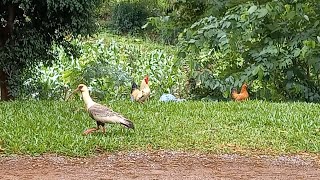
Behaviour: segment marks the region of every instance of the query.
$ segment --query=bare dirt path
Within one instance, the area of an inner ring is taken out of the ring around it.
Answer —
[[[8,179],[12,180],[31,179],[59,180],[66,179],[93,179],[98,180],[121,179],[146,179],[144,180],[157,179],[218,179],[277,179],[320,179],[320,171],[319,160],[316,158],[297,156],[284,157],[258,156],[248,157],[236,155],[220,155],[194,154],[179,152],[127,153],[105,154],[87,158],[74,158],[51,155],[47,155],[35,157],[24,156],[8,157],[0,157],[0,180]]]

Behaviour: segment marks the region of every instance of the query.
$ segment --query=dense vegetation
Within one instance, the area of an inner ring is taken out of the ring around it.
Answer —
[[[86,35],[92,33],[96,28],[96,9],[100,2],[99,0],[78,1],[76,0],[46,0],[42,1],[24,0],[4,0],[0,2],[0,55],[1,59],[0,64],[0,76],[1,100],[7,100],[17,96],[16,92],[20,87],[23,81],[21,81],[23,75],[29,76],[35,72],[34,69],[39,63],[43,63],[49,66],[54,59],[51,48],[54,43],[63,45],[72,51],[72,47],[68,41],[69,37],[80,35]]]
[[[161,103],[154,100],[143,105],[125,101],[108,103],[114,110],[119,111],[135,123],[135,130],[129,130],[117,125],[108,125],[106,135],[99,132],[86,136],[82,136],[82,132],[87,128],[94,127],[96,124],[83,109],[83,102],[78,101],[68,102],[46,101],[16,101],[0,104],[0,152],[7,154],[30,154],[34,155],[46,153],[54,153],[77,156],[82,156],[104,151],[112,152],[119,151],[172,150],[196,151],[214,153],[235,153],[248,154],[252,153],[275,154],[307,153],[318,154],[320,150],[320,138],[319,105],[311,103],[273,103],[262,101],[249,101],[244,103],[228,102],[213,102],[189,101],[182,103]]]
[[[55,62],[49,66],[46,58],[35,68],[34,64],[25,71],[18,71],[24,76],[18,76],[19,81],[12,84],[11,94],[19,99],[35,98],[40,99],[63,99],[67,91],[81,82],[88,84],[98,99],[121,99],[128,98],[131,80],[140,81],[143,76],[147,74],[151,76],[151,86],[158,91],[153,91],[153,96],[158,97],[163,93],[171,93],[187,98],[210,98],[224,100],[230,99],[230,88],[239,87],[244,82],[249,83],[251,98],[279,101],[292,100],[296,101],[319,102],[320,72],[319,46],[320,42],[319,7],[317,1],[288,1],[262,0],[251,2],[246,0],[240,1],[231,0],[227,1],[186,1],[182,0],[174,1],[161,0],[111,1],[105,0],[97,11],[100,15],[99,23],[100,31],[97,35],[89,38],[85,37],[64,36],[70,46],[54,45],[51,49]],[[24,57],[28,63],[29,57]]]
[[[152,96],[159,97],[162,93],[175,92],[182,92],[183,86],[184,73],[180,69],[174,51],[175,47],[171,46],[164,46],[153,43],[144,42],[139,39],[131,38],[124,38],[106,33],[101,33],[100,35],[87,41],[74,40],[73,43],[81,53],[77,57],[71,56],[60,46],[55,47],[55,51],[58,60],[52,67],[39,66],[38,71],[32,78],[26,77],[23,85],[19,90],[19,97],[22,99],[27,99],[31,97],[37,99],[42,99],[63,100],[70,91],[76,87],[79,83],[84,83],[89,86],[94,97],[102,100],[106,99],[110,100],[125,99],[129,98],[130,89],[132,81],[140,82],[145,75],[150,75],[150,86],[158,91],[152,91]]]
[[[320,101],[320,79],[319,75],[320,69],[320,62],[319,53],[320,47],[319,4],[315,1],[294,1],[290,2],[284,1],[271,1],[261,4],[249,3],[241,4],[229,9],[220,17],[209,16],[203,18],[195,23],[184,31],[180,38],[181,55],[190,68],[190,76],[197,82],[194,88],[201,93],[216,95],[227,97],[232,86],[239,86],[245,81],[250,83],[256,97],[271,100],[284,100],[288,99],[308,101]]]

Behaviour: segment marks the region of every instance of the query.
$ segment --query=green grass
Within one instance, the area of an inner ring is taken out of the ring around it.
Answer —
[[[97,133],[87,136],[81,136],[82,132],[87,128],[95,126],[95,122],[87,115],[83,108],[83,102],[35,101],[0,102],[0,148],[4,154],[27,154],[36,155],[44,153],[54,153],[75,156],[86,156],[102,150],[107,152],[124,151],[171,150],[194,151],[216,153],[249,153],[253,152],[277,154],[289,154],[303,152],[319,154],[320,146],[320,105],[304,103],[274,103],[259,101],[250,101],[242,103],[230,102],[202,102],[164,103],[153,101],[142,104],[133,103],[128,101],[116,102],[109,104],[114,110],[120,112],[134,122],[136,128],[134,131],[123,128],[119,125],[107,125],[107,134]]]

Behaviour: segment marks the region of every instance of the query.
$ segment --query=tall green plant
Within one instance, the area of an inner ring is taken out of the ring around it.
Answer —
[[[132,81],[140,82],[145,75],[149,75],[150,79],[150,88],[151,86],[153,96],[159,96],[163,93],[168,91],[177,92],[182,85],[182,81],[183,75],[177,63],[177,60],[174,55],[167,54],[164,50],[157,49],[146,51],[139,45],[129,44],[123,44],[113,41],[106,45],[102,39],[93,43],[84,43],[82,47],[83,56],[76,60],[79,63],[77,68],[70,67],[64,73],[65,82],[70,84],[71,86],[75,86],[79,82],[84,82],[90,86],[94,87],[93,91],[97,97],[111,99],[128,98]]]
[[[117,37],[110,39],[102,39],[90,41],[84,41],[77,39],[72,42],[77,47],[82,54],[78,57],[72,56],[61,46],[57,46],[54,51],[56,52],[58,61],[50,68],[40,67],[38,72],[34,78],[25,80],[27,83],[23,91],[20,93],[21,97],[29,98],[31,94],[38,99],[45,99],[49,98],[56,99],[63,99],[66,88],[69,89],[75,88],[80,83],[84,83],[89,86],[93,96],[101,100],[106,99],[110,100],[115,99],[128,99],[130,94],[131,84],[133,80],[139,84],[145,75],[149,75],[150,81],[150,85],[152,92],[152,96],[158,97],[163,93],[177,93],[181,94],[183,86],[183,80],[185,77],[181,70],[173,51],[166,51],[157,46],[154,47],[150,44],[145,44],[137,42],[129,44],[128,39],[122,43]],[[46,87],[46,89],[40,88],[41,87]]]

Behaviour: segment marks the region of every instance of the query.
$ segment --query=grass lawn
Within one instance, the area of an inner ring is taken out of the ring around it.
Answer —
[[[114,110],[120,112],[134,122],[136,130],[128,130],[119,125],[107,125],[107,134],[97,133],[82,137],[82,133],[86,128],[95,127],[95,123],[84,110],[84,105],[82,101],[65,102],[57,101],[13,101],[13,102],[0,102],[0,154],[27,154],[36,155],[44,153],[54,153],[73,156],[86,156],[101,151],[111,152],[120,151],[171,150],[196,151],[214,153],[239,153],[288,154],[304,152],[315,154],[319,154],[320,148],[320,104],[304,103],[275,103],[260,101],[250,101],[242,103],[230,102],[199,102],[191,101],[180,103],[162,103],[155,101],[151,101],[142,105],[128,101],[113,102],[109,104]]]

